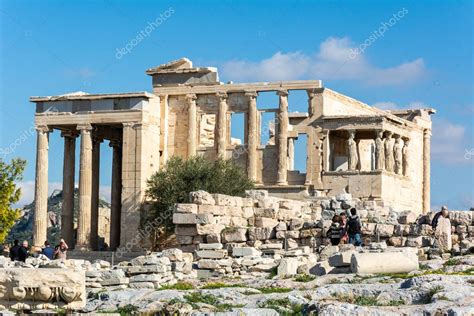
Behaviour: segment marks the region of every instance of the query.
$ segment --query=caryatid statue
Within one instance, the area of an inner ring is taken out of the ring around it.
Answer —
[[[404,176],[408,176],[409,172],[409,148],[408,148],[410,140],[408,139],[410,138],[404,138],[404,144],[402,152],[403,156],[403,174]]]
[[[385,155],[385,170],[389,172],[393,172],[394,168],[394,155],[393,151],[394,147],[392,136],[392,132],[387,132],[386,138],[384,143]]]
[[[357,170],[358,158],[357,144],[354,138],[355,136],[355,131],[349,131],[349,137],[347,143],[349,152],[348,165],[348,169],[351,170]]]
[[[378,131],[377,132],[377,136],[375,140],[375,169],[378,170],[382,170],[384,169],[385,161],[384,149],[383,132],[382,130]]]
[[[395,172],[395,173],[401,175],[403,171],[403,143],[402,143],[400,135],[396,135],[394,149]]]

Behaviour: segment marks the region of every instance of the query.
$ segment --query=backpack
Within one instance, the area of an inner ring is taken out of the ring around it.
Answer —
[[[361,225],[358,216],[351,216],[347,224],[348,228],[348,234],[353,235],[361,232]]]

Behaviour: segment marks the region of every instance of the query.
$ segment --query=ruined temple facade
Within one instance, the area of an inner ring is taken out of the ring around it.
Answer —
[[[80,141],[79,164],[79,207],[76,249],[96,249],[98,236],[97,232],[100,148],[106,140],[113,150],[111,197],[110,248],[129,247],[136,239],[146,187],[146,180],[173,156],[188,157],[201,154],[211,160],[220,157],[234,160],[245,169],[249,178],[255,181],[257,187],[269,190],[271,194],[289,198],[315,198],[347,192],[358,198],[392,206],[396,211],[410,210],[420,213],[430,211],[430,146],[432,109],[386,111],[375,108],[325,87],[319,80],[221,84],[216,68],[194,67],[190,61],[184,58],[146,71],[152,78],[153,92],[102,94],[75,93],[62,95],[30,98],[36,105],[37,151],[35,197],[34,245],[40,245],[46,240],[47,212],[48,165],[52,158],[48,156],[49,133],[57,129],[64,139],[64,156],[54,162],[62,161],[63,175],[63,193],[62,234],[69,243],[74,246],[73,199],[75,177],[76,141]],[[295,141],[300,137],[306,137],[306,168],[304,173],[295,170]],[[288,97],[296,90],[304,91],[307,99],[307,113],[289,111]],[[242,140],[231,137],[232,116],[243,115]],[[278,96],[277,104],[265,104],[265,108],[259,105],[259,93],[272,92]],[[275,116],[269,124],[264,124],[263,116]]]

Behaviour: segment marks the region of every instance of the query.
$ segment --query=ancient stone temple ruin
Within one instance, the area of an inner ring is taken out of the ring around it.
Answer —
[[[214,160],[218,156],[234,160],[244,168],[257,187],[267,190],[273,195],[298,199],[330,196],[346,192],[357,198],[388,205],[399,211],[410,210],[419,213],[430,211],[430,160],[431,114],[436,112],[432,109],[401,110],[387,111],[378,109],[327,88],[318,80],[247,83],[220,83],[216,69],[209,67],[194,67],[188,59],[183,58],[145,71],[152,77],[153,93],[144,92],[105,94],[74,93],[62,95],[30,98],[36,105],[37,151],[35,197],[34,244],[39,246],[46,240],[48,171],[51,160],[60,167],[63,159],[63,190],[62,235],[73,246],[73,197],[75,177],[76,141],[80,141],[79,166],[79,208],[76,249],[97,249],[97,230],[100,148],[106,140],[113,149],[111,208],[110,249],[116,249],[136,237],[147,179],[164,165],[171,156],[190,157],[198,154]],[[58,160],[48,156],[48,134],[57,129],[64,139],[64,157]],[[306,166],[304,174],[295,169],[295,143],[299,137],[306,137]],[[292,112],[288,97],[296,90],[304,91],[307,101],[307,113]],[[243,115],[242,140],[231,137],[233,116]],[[259,95],[274,92],[279,100],[273,104],[259,104]],[[265,124],[264,117],[272,116],[271,124]]]

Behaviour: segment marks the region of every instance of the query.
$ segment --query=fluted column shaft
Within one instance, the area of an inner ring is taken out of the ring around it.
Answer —
[[[187,143],[188,141],[188,159],[196,154],[197,144],[197,113],[196,102],[197,96],[194,94],[187,94],[186,98],[188,106],[188,138]]]
[[[278,91],[279,99],[278,126],[278,172],[277,185],[287,185],[287,155],[288,147],[287,143],[289,119],[288,114],[288,91]]]
[[[248,178],[253,181],[257,181],[257,160],[258,162],[257,153],[257,146],[259,139],[257,132],[257,121],[258,123],[257,114],[258,116],[256,100],[257,93],[253,91],[244,94],[249,97],[248,118],[248,171]]]
[[[425,129],[423,136],[423,213],[427,214],[430,210],[430,146],[431,130]]]
[[[122,182],[122,178],[121,174],[122,170],[122,154],[121,143],[118,141],[111,141],[109,146],[113,148],[112,176],[111,187],[111,213],[110,236],[110,247],[113,251],[118,248],[120,243],[121,213],[121,202]]]
[[[74,212],[74,191],[75,169],[75,160],[76,132],[69,132],[62,132],[61,134],[64,138],[63,185],[62,183],[63,193],[63,199],[61,215],[61,235],[62,237],[70,247],[74,247],[74,220],[73,216]]]
[[[39,247],[43,245],[47,237],[47,210],[48,188],[48,154],[49,144],[48,134],[49,130],[47,126],[37,126],[37,144],[36,167],[35,192],[35,209],[34,216],[33,239],[33,245]]]
[[[98,250],[98,235],[99,203],[99,198],[100,176],[100,146],[102,139],[94,137],[93,141],[92,156],[92,181],[91,204],[91,236],[90,243],[93,250]]]
[[[78,128],[81,132],[80,164],[79,183],[79,207],[76,249],[82,250],[86,250],[90,249],[91,227],[91,207],[92,185],[92,142],[91,133],[92,127],[89,125],[78,126]]]
[[[226,153],[227,141],[227,102],[227,93],[218,93],[217,95],[219,99],[218,115],[217,126],[217,134],[216,132],[217,140],[217,156],[220,157],[225,158]]]

